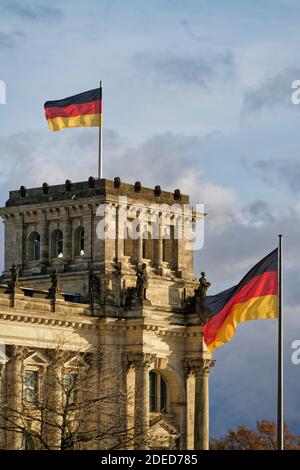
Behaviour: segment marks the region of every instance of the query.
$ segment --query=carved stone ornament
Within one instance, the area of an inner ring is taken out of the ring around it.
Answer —
[[[127,362],[128,368],[135,367],[142,367],[148,369],[154,368],[157,361],[156,355],[155,354],[139,352],[135,352],[137,353],[127,353]]]
[[[216,361],[212,359],[204,358],[202,359],[187,359],[185,364],[186,374],[189,375],[194,374],[192,375],[199,376],[209,376],[211,370],[214,366]]]

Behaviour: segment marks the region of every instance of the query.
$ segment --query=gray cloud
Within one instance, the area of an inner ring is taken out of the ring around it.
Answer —
[[[274,75],[268,75],[260,82],[244,91],[243,105],[242,110],[245,113],[251,113],[260,112],[264,110],[272,109],[277,106],[283,106],[288,107],[292,110],[296,110],[297,106],[293,105],[291,101],[291,97],[293,90],[291,89],[291,85],[294,80],[300,79],[300,68],[296,67],[289,67]]]
[[[226,80],[233,76],[235,66],[234,61],[233,53],[229,51],[219,54],[211,54],[204,56],[196,56],[188,54],[178,54],[170,52],[155,52],[141,52],[134,55],[133,60],[134,65],[140,70],[152,73],[158,76],[166,83],[189,84],[197,86],[202,88],[209,89],[212,83],[219,79]]]
[[[196,33],[195,32],[192,27],[191,28],[190,22],[185,19],[181,19],[180,22],[180,23],[182,27],[186,33],[193,41],[200,42],[208,41],[209,40],[209,36],[205,35],[201,35]]]
[[[6,32],[0,30],[0,48],[4,49],[8,48],[12,48],[25,36],[20,31]]]
[[[280,183],[284,182],[288,186],[291,191],[299,193],[300,189],[300,161],[295,159],[289,158],[283,158],[281,159],[275,159],[271,160],[267,159],[262,159],[258,160],[253,163],[254,168],[258,171],[261,177],[269,184],[276,186]]]
[[[255,200],[245,208],[245,210],[248,216],[250,224],[257,224],[261,223],[272,222],[274,221],[274,217],[271,210],[270,206],[265,201],[259,200]]]
[[[2,11],[7,14],[17,17],[23,20],[33,21],[46,20],[61,20],[63,17],[63,12],[59,8],[43,5],[25,5],[18,2],[9,3],[2,7]]]

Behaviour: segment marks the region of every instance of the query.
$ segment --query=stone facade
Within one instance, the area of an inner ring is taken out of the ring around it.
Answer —
[[[88,366],[100,380],[93,393],[97,395],[100,389],[107,395],[112,388],[119,391],[120,399],[116,400],[111,414],[118,418],[119,428],[125,430],[107,438],[85,444],[86,448],[109,448],[118,444],[120,448],[208,449],[208,378],[213,362],[203,341],[203,327],[200,317],[185,305],[198,285],[193,273],[193,258],[189,240],[185,237],[178,238],[173,234],[185,230],[186,217],[177,217],[183,206],[189,204],[188,196],[162,191],[157,187],[153,189],[113,181],[90,178],[88,182],[51,186],[10,192],[5,208],[0,209],[5,225],[5,266],[0,287],[0,339],[4,345],[1,369],[1,403],[13,400],[14,408],[21,410],[24,406],[24,373],[36,377],[40,382],[51,375],[51,354],[60,347],[64,355],[62,365],[76,360],[78,354],[88,354],[93,358]],[[108,229],[112,229],[115,237],[99,238],[99,224],[104,219],[98,210],[104,203],[113,208],[114,218]],[[21,449],[24,436],[13,430],[4,430],[1,435],[2,448]],[[99,429],[111,428],[110,416],[101,411],[104,405],[100,404],[100,408],[93,412]],[[139,235],[133,240],[127,237],[128,221],[142,215],[146,214],[138,229]],[[143,267],[146,276],[145,293],[140,296],[138,292],[137,273]],[[52,448],[58,446],[59,437],[52,433]],[[61,400],[61,393],[56,390],[55,400]],[[164,216],[170,228],[165,232]],[[48,393],[42,386],[39,394]],[[196,214],[191,212],[192,225]],[[154,225],[158,231],[154,238]],[[77,443],[75,448],[84,448]]]

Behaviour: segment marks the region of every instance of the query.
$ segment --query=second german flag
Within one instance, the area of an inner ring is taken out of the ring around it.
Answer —
[[[102,123],[102,87],[88,91],[61,100],[51,101],[47,101],[44,106],[45,110],[45,115],[48,122],[49,128],[52,131],[58,131],[67,127],[101,127]]]
[[[276,318],[278,315],[278,249],[276,249],[268,255],[253,267],[246,275],[239,284],[227,290],[213,296],[208,296],[203,299],[203,308],[209,313],[211,317],[204,327],[204,340],[209,350],[212,351],[231,340],[235,333],[237,324],[245,321],[259,319]]]

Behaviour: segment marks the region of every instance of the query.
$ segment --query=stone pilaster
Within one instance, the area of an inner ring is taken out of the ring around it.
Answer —
[[[89,262],[92,261],[93,253],[93,216],[92,207],[91,205],[87,205],[83,207],[82,218],[82,223],[84,230],[84,259]]]
[[[135,412],[134,423],[135,421],[134,443],[136,449],[148,449],[149,417],[149,372],[154,365],[156,359],[155,355],[148,353],[135,353],[128,356],[130,362],[134,364],[135,372]]]
[[[139,235],[137,241],[137,261],[138,265],[142,264],[143,258],[143,240],[142,233],[140,230]]]
[[[191,370],[187,365],[186,370],[186,447],[184,447],[188,450],[194,450],[194,441],[195,419],[195,377]]]
[[[23,375],[23,366],[24,348],[17,346],[13,346],[11,349],[11,357],[7,364],[6,379],[6,399],[8,407],[7,412],[7,422],[11,426],[11,430],[6,433],[7,450],[20,450],[22,446],[22,434],[19,428],[22,427],[22,397]]]
[[[15,264],[21,268],[22,270],[25,257],[25,235],[24,220],[24,216],[23,214],[19,214],[16,218],[15,225]]]
[[[127,216],[126,212],[126,208],[120,203],[116,210],[116,261],[121,262],[123,261],[124,257],[124,242],[126,235],[127,237],[126,226]]]
[[[45,422],[46,440],[50,450],[60,450],[61,442],[61,435],[63,396],[63,389],[62,385],[63,378],[62,374],[63,360],[63,354],[60,354],[54,350],[51,362],[47,370],[46,385],[47,401]]]
[[[193,376],[195,396],[194,405],[194,450],[209,450],[209,375],[211,368],[216,364],[214,360],[206,358],[201,358],[199,359],[193,359],[187,360],[187,374],[188,378],[187,381],[191,381]],[[191,433],[191,424],[188,432]],[[191,389],[187,391],[191,394]],[[191,419],[191,415],[187,417]]]
[[[5,272],[8,273],[10,268],[12,264],[16,262],[15,257],[15,242],[16,238],[15,231],[15,217],[13,216],[8,216],[10,215],[6,216],[4,220],[5,226],[5,236],[4,240],[5,248]]]
[[[38,231],[40,235],[40,261],[41,267],[45,267],[48,266],[49,262],[49,224],[46,217],[46,211],[39,211],[38,214]]]
[[[157,253],[156,266],[159,267],[162,265],[163,257],[163,224],[162,219],[163,221],[162,214],[159,214],[158,230],[157,249]]]
[[[124,412],[124,418],[125,424],[124,429],[126,436],[124,440],[126,449],[133,449],[134,445],[135,411],[135,365],[134,358],[130,354],[124,359],[124,364],[125,384],[124,382],[125,389]]]
[[[69,216],[69,211],[70,210],[66,209],[66,216],[63,223],[64,246],[63,254],[63,258],[64,262],[70,262],[72,259],[72,244],[73,240],[72,227],[72,220]]]

